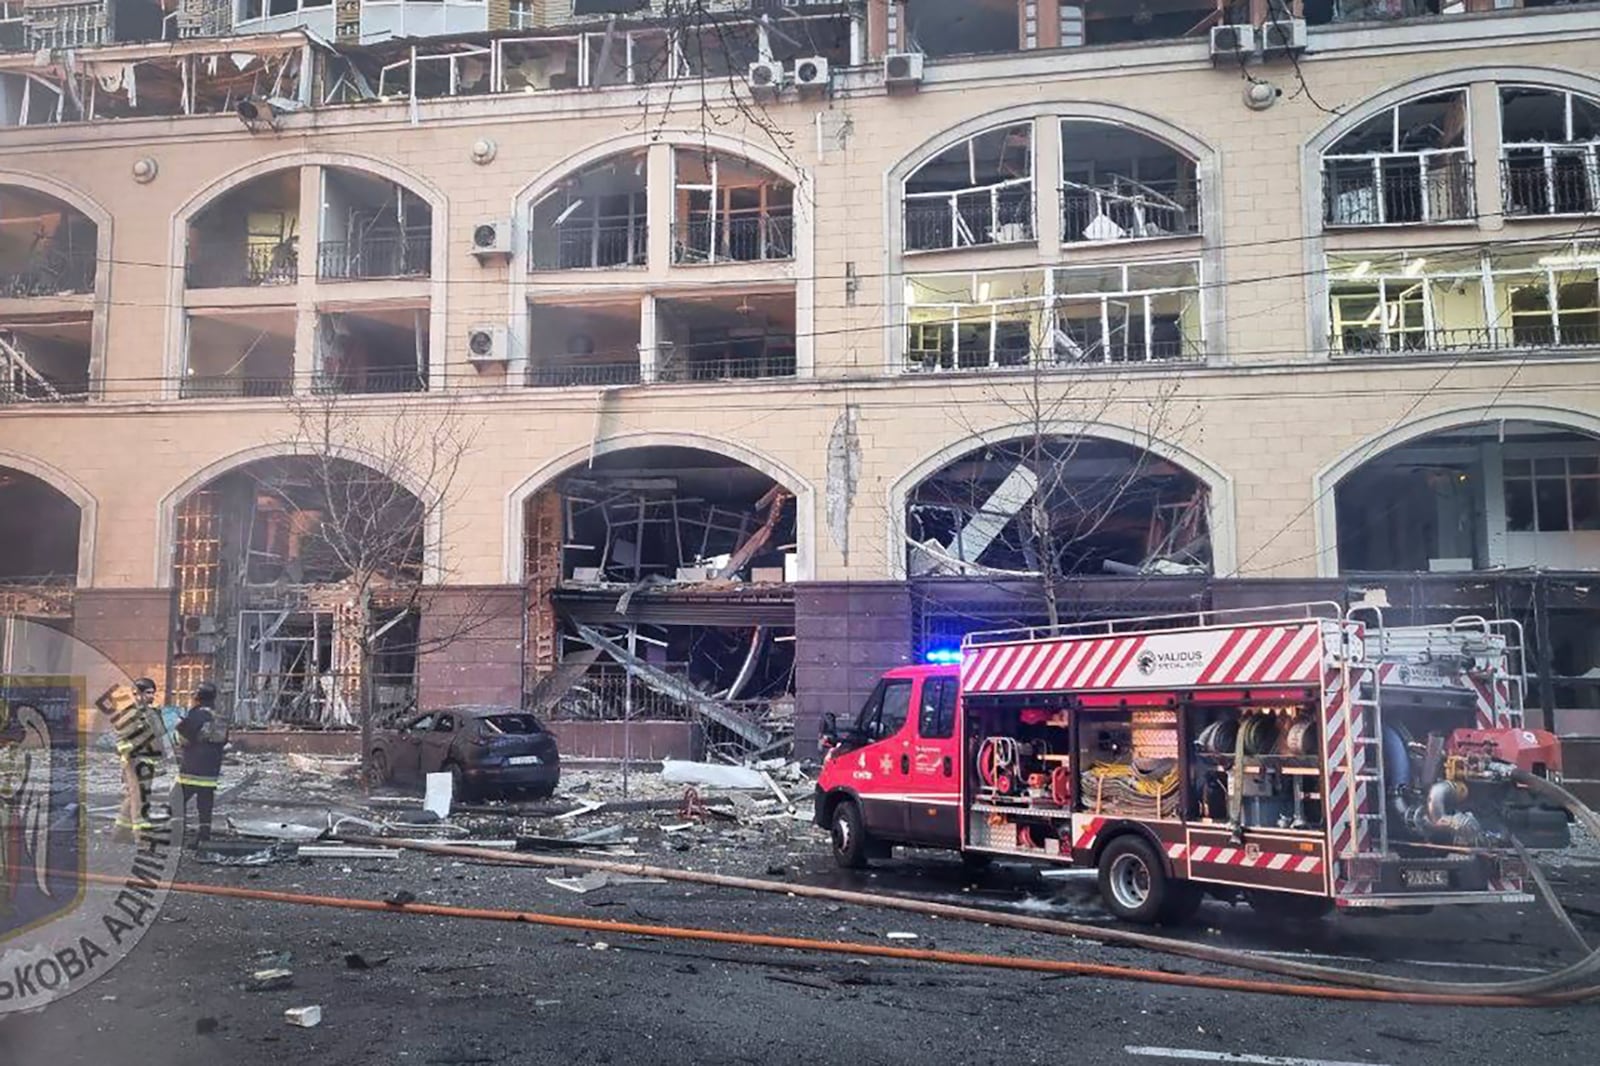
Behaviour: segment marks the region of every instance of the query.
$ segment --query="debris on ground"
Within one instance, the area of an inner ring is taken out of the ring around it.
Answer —
[[[567,878],[546,878],[547,882],[553,886],[578,894],[584,894],[601,888],[627,885],[650,884],[664,884],[668,882],[660,878],[645,877],[601,871],[591,871],[579,877]]]
[[[245,990],[251,992],[275,991],[292,987],[293,983],[293,972],[287,969],[275,968],[255,971],[246,982]]]
[[[295,1008],[291,1008],[285,1011],[285,1019],[289,1024],[303,1028],[314,1028],[322,1022],[322,1009],[319,1004]]]
[[[731,789],[761,790],[768,788],[768,780],[761,771],[747,767],[664,759],[660,776],[663,781],[679,784],[697,785]]]

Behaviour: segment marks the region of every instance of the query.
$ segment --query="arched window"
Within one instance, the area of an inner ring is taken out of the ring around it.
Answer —
[[[1165,143],[1138,131],[1107,122],[1064,119],[1061,123],[1061,155],[1062,239],[1064,243],[1119,241],[1193,235],[1202,230],[1195,160]]]
[[[1569,91],[1529,86],[1501,86],[1499,95],[1501,114],[1502,167],[1505,212],[1512,216],[1584,215],[1600,211],[1600,101]]]
[[[1022,243],[1034,240],[1034,203],[1032,125],[1022,123],[981,132],[946,148],[913,171],[904,181],[903,200],[904,249],[909,252]]]
[[[1472,218],[1476,212],[1469,141],[1467,93],[1464,88],[1426,95],[1392,106],[1365,120],[1336,140],[1323,154],[1324,220],[1328,226],[1360,226],[1431,223]]]

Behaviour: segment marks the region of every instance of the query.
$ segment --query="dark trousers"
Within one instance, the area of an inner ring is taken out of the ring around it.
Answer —
[[[189,799],[194,798],[198,817],[198,840],[203,843],[209,839],[211,833],[216,787],[188,785],[177,786],[181,793],[182,809],[186,817]]]

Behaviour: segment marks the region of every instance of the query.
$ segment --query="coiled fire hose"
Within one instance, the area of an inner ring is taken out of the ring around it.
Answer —
[[[1600,974],[1600,948],[1562,969],[1540,976],[1501,982],[1439,982],[1355,971],[1335,967],[1260,956],[1225,948],[1134,931],[880,894],[653,866],[555,855],[547,856],[341,833],[337,839],[356,844],[394,847],[497,864],[596,870],[882,908],[1138,948],[1256,972],[1390,993],[1450,996],[1466,1001],[1487,1001],[1494,998],[1556,996],[1564,1003],[1600,998],[1600,983],[1579,984]],[[1517,769],[1509,774],[1510,779],[1567,810],[1599,841],[1600,817],[1559,785]]]

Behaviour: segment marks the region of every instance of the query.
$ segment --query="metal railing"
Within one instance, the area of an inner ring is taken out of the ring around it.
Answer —
[[[1026,242],[1035,238],[1033,180],[1027,179],[990,187],[953,192],[907,193],[903,202],[905,251],[925,251]]]
[[[354,241],[322,241],[318,249],[318,278],[325,280],[338,280],[428,276],[431,270],[431,233],[424,232],[394,236],[362,238]]]
[[[367,371],[363,373],[339,375],[319,374],[312,381],[313,394],[326,395],[362,395],[421,392],[428,390],[425,376],[415,368],[401,370]]]
[[[1337,23],[1389,20],[1426,16],[1430,14],[1426,0],[1334,0],[1330,22]]]
[[[1141,182],[1115,177],[1096,186],[1066,181],[1062,186],[1062,238],[1064,243],[1130,240],[1165,236],[1194,235],[1201,231],[1197,180]]]
[[[47,246],[34,250],[19,262],[0,267],[0,297],[13,298],[88,293],[93,291],[96,277],[96,258],[94,252],[58,250]]]
[[[1556,152],[1545,158],[1531,157],[1501,159],[1501,169],[1504,212],[1509,216],[1532,216],[1600,213],[1600,156],[1590,153]]]
[[[1347,330],[1330,338],[1330,347],[1337,354],[1353,356],[1399,354],[1516,351],[1545,349],[1590,348],[1600,346],[1600,325],[1590,323],[1526,324],[1498,327],[1478,327],[1454,329],[1412,330],[1391,333],[1387,336],[1373,330]]]
[[[693,708],[630,677],[620,665],[596,663],[581,677],[548,712],[551,721],[614,721],[631,720],[678,721],[700,719]],[[777,701],[761,700],[716,701],[716,704],[752,722],[761,722],[769,718]],[[683,664],[669,664],[661,668],[665,672],[688,681],[688,667]]]
[[[1186,340],[1115,344],[1108,348],[1098,343],[1079,348],[1001,353],[973,352],[954,353],[947,350],[909,349],[906,353],[906,371],[914,373],[975,372],[1002,372],[1037,369],[1064,369],[1083,366],[1197,362],[1204,361],[1204,352],[1197,343]]]
[[[295,283],[298,272],[297,248],[292,240],[274,245],[263,245],[191,248],[186,269],[186,281],[190,288],[246,287]]]
[[[532,364],[526,369],[525,384],[530,387],[610,386],[638,384],[641,380],[641,369],[638,361],[624,363],[609,363],[541,366]]]
[[[703,352],[688,355],[674,353],[664,358],[657,368],[657,381],[671,383],[696,382],[792,377],[796,375],[796,359],[792,350],[751,357],[720,357]]]
[[[289,375],[278,377],[214,377],[192,376],[180,379],[179,394],[181,399],[256,398],[287,397],[293,393],[293,380]]]
[[[540,228],[529,234],[530,270],[602,269],[646,266],[648,251],[648,234],[646,220],[639,218],[631,221],[591,223],[579,221],[553,227]]]
[[[1470,219],[1476,214],[1473,162],[1458,155],[1412,154],[1408,155],[1325,160],[1323,173],[1324,201],[1324,223],[1330,226],[1358,226],[1437,222]]]
[[[793,258],[793,216],[768,214],[694,219],[678,222],[675,227],[674,262],[681,265],[717,262],[742,262],[787,260]]]
[[[6,374],[0,368],[0,405],[45,403],[56,404],[85,402],[91,397],[87,382],[67,384],[56,381],[49,381],[49,387],[28,378]]]
[[[301,728],[352,729],[360,725],[359,694],[359,676],[352,674],[275,674],[251,672],[245,674],[234,700],[232,723],[236,727],[257,727],[275,724]],[[415,703],[415,678],[409,674],[378,674],[370,679],[376,704],[374,720],[381,722],[397,717]]]

